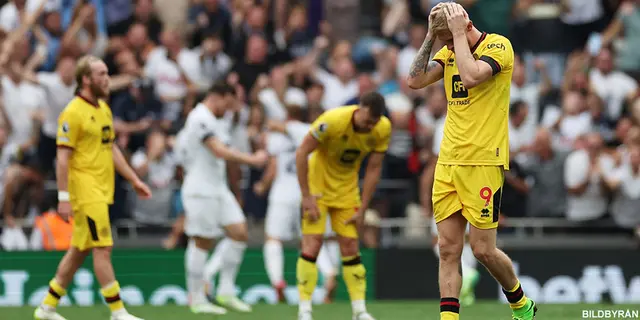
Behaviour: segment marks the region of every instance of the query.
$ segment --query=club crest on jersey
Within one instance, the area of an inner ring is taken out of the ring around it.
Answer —
[[[318,132],[321,133],[325,133],[327,129],[328,125],[325,123],[321,123],[318,127]]]
[[[69,124],[67,122],[63,122],[61,127],[62,131],[62,132],[67,133],[69,132]]]

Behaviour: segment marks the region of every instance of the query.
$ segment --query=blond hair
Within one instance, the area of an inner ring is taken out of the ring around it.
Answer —
[[[83,82],[82,80],[84,76],[89,76],[92,71],[91,65],[95,62],[101,61],[101,59],[91,55],[85,55],[78,60],[75,71],[75,78],[77,87],[76,92],[78,92],[82,88]]]
[[[449,32],[449,31],[446,14],[443,8],[443,6],[440,7],[435,9],[434,13],[433,11],[434,16],[431,22],[432,22],[432,26],[430,26],[431,30],[436,34],[444,32]]]

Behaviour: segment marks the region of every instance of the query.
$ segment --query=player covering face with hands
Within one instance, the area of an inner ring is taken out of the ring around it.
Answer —
[[[35,311],[34,318],[38,320],[65,320],[56,310],[59,300],[66,294],[66,290],[75,273],[90,253],[93,257],[94,272],[101,286],[101,292],[111,312],[111,320],[142,320],[127,312],[120,297],[120,286],[116,280],[111,262],[111,252],[113,245],[108,207],[113,202],[114,186],[114,168],[122,176],[130,182],[138,195],[144,198],[152,197],[148,186],[139,179],[119,149],[114,143],[115,136],[110,108],[104,100],[109,96],[109,76],[106,64],[96,57],[86,56],[78,61],[75,74],[78,87],[75,98],[66,106],[58,119],[56,173],[58,191],[58,212],[62,217],[74,216],[71,246],[60,263],[55,276],[49,283],[49,289],[42,303]]]
[[[509,40],[501,35],[484,33],[475,28],[464,8],[459,4],[448,2],[439,4],[430,11],[428,34],[411,67],[408,79],[410,87],[419,89],[443,79],[448,102],[448,109],[440,151],[435,171],[432,197],[434,218],[437,224],[440,257],[439,280],[441,299],[440,320],[459,320],[461,277],[460,271],[465,229],[469,223],[469,240],[474,255],[489,271],[500,284],[512,310],[513,320],[533,320],[537,309],[535,303],[527,298],[515,274],[511,260],[495,246],[500,210],[501,191],[504,178],[504,170],[509,170],[508,117],[510,88],[514,59],[513,49]]]

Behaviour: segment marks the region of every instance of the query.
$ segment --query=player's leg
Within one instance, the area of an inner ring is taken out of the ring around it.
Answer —
[[[301,227],[302,233],[301,254],[297,262],[296,268],[299,296],[299,319],[303,320],[311,319],[312,305],[312,296],[318,281],[318,270],[316,262],[323,243],[324,234],[326,229],[326,222],[328,211],[326,206],[318,204],[318,209],[320,213],[320,218],[316,221],[310,221],[303,212]]]
[[[215,199],[207,198],[184,197],[185,215],[185,232],[189,239],[185,255],[185,265],[187,290],[189,297],[189,306],[192,312],[199,314],[225,314],[226,310],[210,303],[207,299],[205,292],[206,279],[205,276],[205,266],[208,254],[213,246],[216,235],[216,223],[215,216],[211,214],[211,208],[215,208]]]
[[[248,312],[252,311],[251,306],[245,303],[236,296],[236,280],[238,272],[243,260],[245,251],[247,247],[248,233],[245,216],[236,199],[230,191],[221,194],[220,198],[221,202],[219,208],[224,209],[217,214],[221,225],[224,228],[228,244],[223,256],[222,265],[220,272],[220,281],[217,292],[216,300],[221,305],[240,312]]]
[[[111,255],[113,247],[113,242],[109,217],[108,206],[106,203],[95,203],[81,206],[79,211],[83,212],[86,217],[86,224],[88,232],[88,238],[85,239],[86,248],[91,248],[93,260],[94,273],[101,287],[100,291],[111,312],[111,320],[138,320],[140,319],[128,313],[120,296],[120,286],[116,279],[114,270],[111,259]]]
[[[279,303],[284,301],[284,290],[286,287],[286,283],[284,279],[284,253],[282,241],[287,240],[292,238],[294,230],[295,216],[300,214],[296,204],[291,204],[274,202],[270,202],[268,206],[265,222],[265,227],[266,239],[263,249],[265,268],[271,284],[276,291]]]
[[[87,250],[82,251],[77,246],[72,246],[66,253],[60,262],[54,277],[49,283],[49,289],[41,304],[36,310],[34,316],[35,320],[64,320],[64,318],[56,313],[56,309],[61,298],[66,295],[66,289],[72,280],[75,273],[82,264],[91,251]],[[79,231],[74,222],[74,231],[72,243],[77,243]]]
[[[464,179],[466,188],[460,195],[464,208],[462,212],[471,225],[469,237],[474,256],[483,264],[496,280],[500,283],[514,313],[514,319],[530,320],[534,318],[536,310],[535,303],[526,297],[513,268],[513,264],[507,255],[496,246],[498,222],[504,175],[501,167],[483,166],[476,167],[464,167],[460,172],[460,179]]]
[[[365,302],[367,285],[366,280],[366,270],[360,255],[358,233],[356,226],[352,224],[345,224],[351,218],[358,208],[352,208],[350,209],[332,209],[331,214],[332,229],[338,236],[338,240],[340,247],[340,251],[342,258],[342,270],[343,276],[352,305],[353,320],[373,320],[373,318],[367,311]]]
[[[440,320],[459,320],[459,296],[461,285],[460,262],[464,239],[464,232],[467,221],[458,213],[462,208],[452,177],[453,166],[437,164],[435,169],[432,196],[433,211],[437,234],[437,247],[435,251],[439,258],[439,286],[441,299],[440,306]]]
[[[205,285],[208,289],[206,291],[210,298],[210,299],[214,299],[216,290],[214,280],[216,276],[222,268],[224,257],[229,246],[230,240],[226,237],[216,243],[214,251],[210,256],[205,265],[204,271]],[[221,229],[216,229],[215,234],[218,235],[214,238],[218,239],[224,235],[224,231]]]
[[[318,268],[323,277],[324,286],[326,293],[324,301],[326,303],[331,303],[334,298],[337,285],[336,276],[338,275],[341,262],[340,259],[340,248],[337,237],[332,228],[330,216],[328,216],[327,220],[325,236],[324,242],[320,251],[317,262]]]
[[[475,302],[475,287],[479,280],[480,276],[479,272],[477,270],[477,260],[474,255],[469,241],[465,241],[465,242],[461,256],[462,284],[460,298],[461,304],[466,306],[471,305]],[[468,238],[469,226],[468,224],[466,237]]]

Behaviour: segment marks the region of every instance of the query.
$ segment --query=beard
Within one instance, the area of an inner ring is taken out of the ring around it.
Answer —
[[[109,91],[108,89],[104,89],[98,84],[94,82],[92,82],[90,86],[90,89],[93,96],[99,99],[106,99],[109,95]]]

